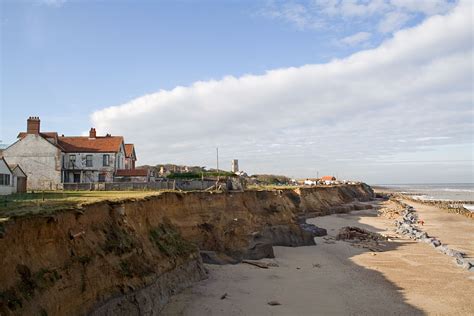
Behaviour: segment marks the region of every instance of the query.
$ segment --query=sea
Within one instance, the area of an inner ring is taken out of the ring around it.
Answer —
[[[384,184],[378,186],[389,188],[398,192],[408,194],[415,198],[426,200],[462,201],[471,201],[471,203],[464,204],[464,207],[474,213],[474,183],[440,183],[438,184]]]

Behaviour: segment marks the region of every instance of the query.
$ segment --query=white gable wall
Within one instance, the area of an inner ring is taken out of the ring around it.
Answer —
[[[0,159],[0,174],[6,174],[10,175],[10,184],[8,185],[0,185],[0,195],[6,195],[11,194],[16,192],[16,183],[14,180],[14,175],[13,175],[3,159]]]
[[[27,186],[27,190],[53,190],[58,188],[61,184],[61,161],[62,153],[58,148],[39,135],[29,134],[22,139],[13,144],[3,151],[3,155],[9,164],[19,164],[28,177]]]

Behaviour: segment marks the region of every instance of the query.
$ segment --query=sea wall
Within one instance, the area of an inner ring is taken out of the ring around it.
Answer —
[[[369,200],[374,197],[371,188],[363,184],[328,187],[302,188],[293,190],[251,191],[232,193],[193,192],[184,193],[169,192],[143,199],[131,199],[118,202],[105,201],[89,205],[85,208],[58,212],[53,215],[14,218],[0,225],[0,314],[59,315],[107,314],[113,315],[157,314],[171,296],[193,282],[206,277],[199,251],[206,251],[227,262],[272,255],[272,245],[298,246],[314,242],[312,235],[298,225],[301,216],[313,216],[359,208],[359,202]]]

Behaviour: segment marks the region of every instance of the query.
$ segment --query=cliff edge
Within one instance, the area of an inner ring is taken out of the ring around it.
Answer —
[[[313,234],[299,225],[301,218],[351,210],[359,208],[359,202],[368,201],[374,197],[372,189],[365,184],[325,187],[303,188],[268,191],[249,191],[232,193],[192,192],[185,193],[169,192],[147,198],[114,202],[104,201],[88,205],[81,209],[69,210],[52,215],[12,218],[0,225],[0,315],[32,314],[51,315],[80,315],[84,314],[103,315],[157,314],[169,300],[170,296],[206,276],[202,258],[208,261],[237,262],[245,258],[254,259],[273,256],[272,245],[294,246],[314,244]]]

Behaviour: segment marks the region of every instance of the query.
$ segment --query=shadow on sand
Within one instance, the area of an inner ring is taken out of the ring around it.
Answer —
[[[383,241],[377,252],[372,252],[373,247],[353,247],[350,242],[339,241],[333,244],[331,238],[317,237],[316,240],[318,251],[322,258],[326,257],[327,264],[332,264],[333,268],[346,276],[340,279],[350,278],[350,283],[347,287],[343,286],[337,291],[340,296],[340,304],[344,304],[349,314],[360,315],[425,315],[423,311],[408,303],[403,293],[404,289],[397,286],[374,268],[370,269],[355,263],[353,258],[361,254],[368,252],[375,256],[392,251],[407,244],[407,242],[399,241]],[[362,218],[378,218],[376,209],[381,201],[372,201],[373,209],[354,211],[349,213],[335,214],[308,219],[308,222],[328,230],[328,236],[334,238],[343,226],[355,226],[376,233],[387,233],[387,231],[362,222]],[[329,281],[329,286],[338,285],[336,282]],[[394,231],[389,235],[395,235]]]

